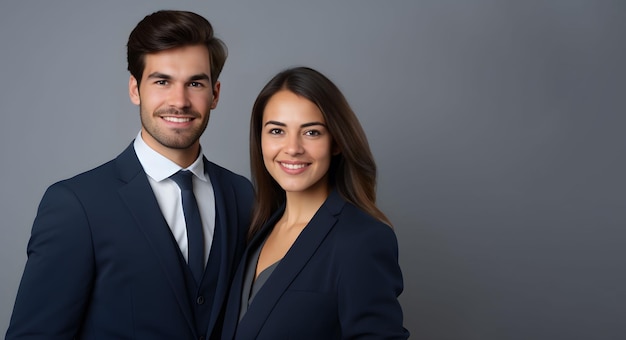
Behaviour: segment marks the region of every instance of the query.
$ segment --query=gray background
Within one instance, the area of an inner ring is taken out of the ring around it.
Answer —
[[[306,65],[319,69],[339,85],[363,123],[379,166],[379,203],[396,225],[406,289],[401,297],[407,328],[420,339],[623,339],[626,333],[625,231],[626,221],[625,59],[626,5],[624,1],[499,1],[495,0],[333,1],[103,1],[74,1],[3,1],[0,7],[0,128],[2,236],[0,240],[0,335],[5,333],[26,256],[25,250],[38,203],[47,185],[110,160],[128,145],[139,129],[138,109],[128,101],[125,44],[131,28],[148,13],[161,8],[189,9],[206,16],[229,47],[230,55],[222,76],[222,97],[201,143],[211,159],[248,177],[247,136],[249,113],[255,96],[272,75],[287,66]]]

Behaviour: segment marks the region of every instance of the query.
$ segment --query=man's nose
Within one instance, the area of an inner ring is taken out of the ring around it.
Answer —
[[[171,88],[169,95],[169,100],[168,104],[173,107],[180,108],[185,108],[190,106],[190,103],[188,93],[188,88],[183,85],[176,85]]]

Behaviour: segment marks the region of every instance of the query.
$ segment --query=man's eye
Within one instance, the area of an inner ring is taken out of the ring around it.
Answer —
[[[203,85],[202,83],[198,82],[191,82],[189,85],[189,86],[194,87],[202,87]]]
[[[167,85],[168,81],[167,83],[167,80],[159,80],[155,81],[155,84],[160,85]]]

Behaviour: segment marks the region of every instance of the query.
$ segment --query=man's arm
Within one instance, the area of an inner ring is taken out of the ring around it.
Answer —
[[[84,316],[93,284],[94,270],[94,256],[89,223],[81,203],[72,191],[61,182],[48,188],[40,204],[27,250],[28,258],[18,292],[6,339],[38,338],[53,339],[71,339],[77,334]]]

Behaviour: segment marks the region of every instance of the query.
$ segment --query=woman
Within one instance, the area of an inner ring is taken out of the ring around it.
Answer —
[[[376,167],[363,130],[340,90],[327,78],[315,70],[300,67],[283,71],[274,77],[259,94],[252,111],[250,137],[252,179],[256,186],[256,203],[250,233],[251,240],[235,277],[228,301],[222,339],[345,339],[349,338],[404,339],[409,336],[402,324],[402,311],[397,298],[403,287],[401,272],[398,263],[397,240],[388,220],[375,204]]]

